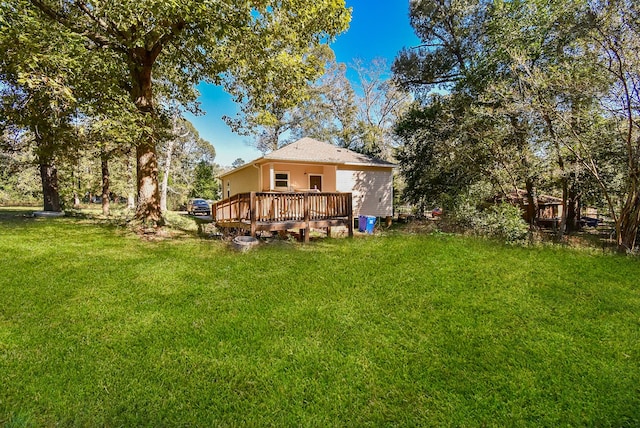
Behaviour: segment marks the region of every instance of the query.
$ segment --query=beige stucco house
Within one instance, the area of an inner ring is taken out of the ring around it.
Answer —
[[[324,192],[352,192],[353,216],[366,215],[381,217],[391,217],[393,213],[393,172],[394,164],[310,138],[303,138],[295,142],[221,175],[223,198],[227,198],[240,193],[257,192],[303,192],[313,190]]]

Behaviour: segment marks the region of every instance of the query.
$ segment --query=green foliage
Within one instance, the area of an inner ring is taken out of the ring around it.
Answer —
[[[470,187],[469,191],[461,194],[455,198],[450,211],[446,213],[447,221],[452,222],[461,230],[475,235],[491,237],[509,244],[526,244],[529,233],[529,227],[523,219],[520,208],[508,203],[490,203],[492,196],[492,186],[485,183],[477,183]]]
[[[131,95],[142,96],[138,73],[152,62],[160,93],[185,105],[192,105],[197,95],[193,86],[203,80],[220,82],[223,74],[237,78],[252,72],[257,77],[277,71],[273,68],[285,66],[304,68],[307,49],[318,44],[325,38],[331,38],[346,28],[350,15],[343,2],[334,0],[282,2],[260,1],[183,1],[179,3],[153,0],[138,1],[124,0],[109,3],[91,2],[32,0],[33,4],[43,13],[71,31],[86,38],[90,47],[99,47],[110,53],[113,59],[132,79]]]
[[[11,135],[8,132],[0,137],[0,204],[4,205],[13,204],[41,204],[42,200],[41,193],[42,189],[39,179],[39,173],[34,164],[34,160],[32,155],[28,150],[29,144],[24,135]]]
[[[220,192],[218,180],[215,175],[212,165],[204,161],[200,161],[196,166],[194,172],[194,179],[191,191],[189,195],[191,197],[198,197],[211,200],[217,200],[220,196]]]
[[[173,117],[168,120],[172,123],[167,128],[159,145],[159,163],[161,167],[162,186],[161,191],[161,202],[164,212],[168,209],[178,210],[186,204],[189,197],[203,197],[198,192],[206,193],[206,198],[216,199],[217,185],[215,178],[220,168],[214,161],[216,154],[214,147],[207,141],[202,139],[192,124],[181,116],[180,111],[175,109]]]
[[[516,206],[506,203],[502,203],[490,206],[481,210],[470,204],[465,201],[461,201],[454,209],[452,215],[454,220],[459,227],[476,235],[495,238],[509,244],[521,244],[526,243],[528,237],[529,229],[527,223],[523,220],[521,210]]]
[[[355,90],[346,75],[347,69],[346,64],[330,60],[325,67],[324,74],[311,86],[309,99],[304,101],[293,114],[296,125],[293,131],[296,138],[310,137],[344,147],[350,147],[356,138],[354,126],[357,112],[357,106]]]
[[[0,205],[26,204],[31,205],[39,205],[42,201],[40,184],[38,180],[38,171],[32,164],[20,170],[20,172],[10,173],[11,169],[4,169],[0,166]]]
[[[241,110],[237,118],[225,117],[226,121],[234,131],[247,136],[257,136],[257,147],[264,153],[276,150],[282,146],[282,137],[296,126],[297,120],[293,114],[295,107],[310,98],[311,84],[323,71],[323,65],[327,58],[335,56],[328,45],[322,44],[310,50],[302,59],[302,63],[297,65],[289,53],[282,51],[274,55],[266,62],[260,64],[262,71],[250,70],[248,75],[241,74],[226,80],[226,88],[241,105]]]
[[[107,84],[114,73],[121,78],[113,77],[121,84],[123,76],[111,67],[101,52],[90,54],[86,49],[82,37],[41,18],[27,1],[10,2],[0,5],[0,48],[5,54],[0,62],[0,81],[2,108],[0,123],[23,141],[22,156],[33,156],[35,165],[45,166],[52,172],[50,180],[42,180],[38,193],[41,199],[44,192],[45,209],[58,210],[71,200],[71,195],[77,192],[76,177],[64,177],[65,172],[73,176],[73,168],[64,168],[78,163],[80,154],[94,156],[90,147],[98,147],[109,152],[115,150],[114,145],[130,144],[136,133],[130,119],[129,105]],[[93,115],[91,121],[91,132],[80,132],[79,128],[86,131],[89,114]],[[18,192],[22,183],[9,183],[12,192]],[[115,103],[121,104],[119,109],[112,108]],[[31,183],[31,177],[23,182]],[[36,171],[34,178],[41,174]]]
[[[486,30],[491,3],[480,0],[460,0],[445,2],[416,1],[410,3],[409,19],[416,33],[423,43],[420,47],[411,49],[405,48],[399,54],[393,66],[393,71],[396,77],[404,86],[413,90],[420,94],[426,94],[434,88],[448,89],[469,87],[468,83],[482,81],[485,74],[475,75],[480,71],[477,66],[488,58],[483,55]]]
[[[482,141],[466,131],[465,110],[468,100],[464,97],[434,95],[427,105],[414,104],[411,108],[396,125],[395,131],[402,144],[395,152],[395,156],[399,163],[400,171],[406,182],[403,197],[406,201],[424,208],[439,206],[448,207],[446,201],[450,200],[483,177],[484,170],[481,161],[487,158],[487,146]]]
[[[418,183],[420,171],[424,171],[421,187],[411,199],[432,198],[440,177],[428,171],[447,171],[451,161],[472,167],[480,176],[471,179],[492,181],[501,192],[526,187],[533,195],[535,187],[555,181],[555,194],[571,195],[574,201],[582,197],[608,206],[610,217],[615,220],[618,244],[621,248],[633,248],[640,223],[640,143],[638,123],[640,98],[638,11],[637,4],[625,0],[601,3],[581,1],[491,1],[466,0],[457,2],[412,2],[410,6],[411,23],[424,44],[415,49],[406,49],[399,54],[393,68],[396,80],[405,88],[413,89],[421,95],[418,109],[425,109],[426,121],[416,121],[414,112],[398,128],[408,149],[400,153],[402,168],[408,179]],[[431,144],[423,135],[447,147],[439,157],[428,153],[427,160],[414,155],[419,144]],[[461,174],[453,178],[462,190],[469,184],[467,175]],[[446,114],[442,117],[429,117],[429,111],[443,107]],[[433,97],[433,89],[447,92],[447,96]]]
[[[238,118],[224,118],[236,132],[255,137],[258,149],[265,153],[275,150],[293,140],[305,137],[310,137],[342,147],[386,159],[391,159],[392,151],[397,142],[393,130],[394,123],[408,107],[411,98],[407,92],[403,91],[387,76],[389,71],[384,59],[375,59],[366,66],[358,59],[349,68],[359,77],[354,85],[346,76],[348,68],[344,63],[336,63],[334,53],[324,44],[305,58],[314,62],[315,74],[308,73],[301,77],[292,72],[266,74],[270,81],[267,88],[256,85],[255,80],[262,77],[251,75],[250,82],[233,81],[230,90],[242,94],[248,91],[247,86],[260,87],[261,97],[247,95]],[[322,72],[322,77],[315,79]]]
[[[349,27],[350,13],[343,0],[249,1],[219,0],[173,2],[155,0],[104,2],[97,1],[18,0],[0,3],[0,45],[6,53],[0,61],[1,86],[18,87],[22,90],[45,87],[47,98],[24,95],[22,101],[40,100],[37,107],[51,123],[38,127],[37,137],[44,133],[47,143],[37,145],[38,151],[49,156],[42,164],[55,171],[52,141],[65,148],[72,143],[58,136],[67,136],[69,103],[60,103],[59,99],[77,101],[85,116],[101,115],[135,131],[118,134],[131,138],[136,149],[138,168],[138,208],[136,214],[139,220],[163,224],[157,178],[157,131],[158,101],[161,96],[178,103],[194,112],[198,111],[196,85],[202,81],[220,83],[243,82],[243,97],[258,105],[269,102],[271,83],[291,76],[292,87],[315,77],[319,68],[312,51]],[[64,112],[52,114],[44,107],[65,107]],[[28,124],[12,120],[13,125],[25,127],[34,123],[32,114]],[[66,79],[72,75],[72,86]]]
[[[386,426],[634,426],[640,424],[640,372],[637,315],[640,311],[640,266],[634,258],[563,249],[507,247],[483,240],[450,236],[390,235],[378,238],[328,240],[305,246],[289,243],[261,245],[256,251],[241,255],[229,250],[224,242],[197,240],[150,242],[81,219],[38,220],[24,217],[22,212],[0,210],[0,253],[12,255],[0,259],[0,301],[3,305],[0,333],[0,423],[40,426],[62,425],[145,426]]]

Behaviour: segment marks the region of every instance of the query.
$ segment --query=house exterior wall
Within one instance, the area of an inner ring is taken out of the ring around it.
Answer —
[[[372,167],[355,169],[344,166],[338,168],[336,175],[337,181],[337,191],[344,192],[352,192],[353,202],[353,212],[354,216],[363,215],[368,215],[380,217],[387,217],[393,215],[393,177],[391,168],[376,168]]]
[[[268,191],[273,190],[284,191],[284,189],[272,189],[271,186],[272,175],[271,171],[273,170],[273,174],[280,172],[285,172],[289,174],[289,191],[303,191],[309,189],[309,175],[322,175],[322,192],[336,192],[336,181],[335,166],[327,165],[322,165],[290,163],[283,162],[279,163],[274,162],[261,165],[262,186],[261,191]]]
[[[323,192],[338,192],[337,185],[337,167],[334,165],[327,165],[323,167]]]
[[[311,164],[279,162],[265,162],[256,167],[250,165],[235,172],[221,177],[222,181],[223,199],[236,194],[257,191],[285,191],[285,189],[272,189],[271,184],[276,172],[287,172],[289,176],[289,191],[304,191],[309,189],[309,175],[322,175],[322,192],[351,192],[353,199],[353,216],[364,215],[387,217],[393,215],[393,176],[391,167],[375,167]]]
[[[538,219],[560,219],[563,215],[563,206],[560,204],[548,204],[540,203],[538,210]],[[528,204],[523,203],[519,203],[515,205],[517,205],[520,209],[522,213],[522,217],[525,222],[530,223],[532,220],[528,210]]]
[[[245,193],[255,191],[259,188],[260,170],[252,165],[250,165],[245,168],[239,170],[228,175],[222,177],[222,183],[223,199],[239,193]]]
[[[562,217],[562,212],[563,208],[561,204],[541,204],[539,207],[539,215],[538,213],[539,218],[547,219],[558,218]]]

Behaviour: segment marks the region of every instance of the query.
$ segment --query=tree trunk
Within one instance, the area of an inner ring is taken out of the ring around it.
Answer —
[[[80,207],[80,192],[81,186],[80,179],[75,180],[75,175],[72,170],[72,180],[74,184],[75,189],[73,193],[73,208],[75,209],[79,209]]]
[[[130,209],[134,209],[136,205],[135,202],[135,196],[133,193],[129,193],[127,196],[127,208]]]
[[[635,246],[640,220],[640,199],[638,194],[634,191],[627,199],[625,204],[622,209],[619,217],[617,226],[618,234],[617,240],[618,247],[618,251],[623,252],[631,251]]]
[[[48,211],[61,212],[61,207],[59,194],[57,170],[52,160],[39,164],[42,185],[44,205],[44,211]]]
[[[155,115],[153,103],[152,78],[152,66],[161,48],[156,47],[150,51],[140,47],[130,50],[132,86],[131,95],[141,117],[141,126],[151,129],[146,134],[136,148],[137,166],[137,193],[138,197],[135,218],[149,225],[161,226],[164,224],[160,203],[157,157],[154,130],[153,132]]]
[[[557,229],[556,234],[557,239],[562,239],[563,236],[567,228],[567,220],[569,199],[569,195],[568,182],[567,178],[564,173],[561,180],[562,188],[562,213],[560,217],[560,222]]]
[[[580,213],[581,209],[580,202],[580,195],[577,190],[574,179],[572,181],[568,189],[566,221],[566,226],[567,232],[572,232],[576,231],[580,229]]]
[[[110,202],[110,177],[108,163],[108,157],[104,152],[101,157],[102,186],[102,211],[104,216],[109,216]]]
[[[557,159],[557,163],[562,175],[561,179],[562,191],[562,213],[560,217],[560,221],[556,233],[556,237],[561,240],[564,234],[568,229],[567,223],[568,219],[569,189],[569,178],[565,169],[564,159],[562,155],[562,151],[556,134],[554,125],[550,115],[545,110],[543,117],[547,125],[547,129],[556,149]]]
[[[134,181],[133,174],[133,169],[131,161],[131,154],[127,152],[126,157],[127,183],[127,209],[135,209],[135,191],[136,185]]]
[[[567,214],[566,218],[567,224],[567,232],[574,232],[580,229],[580,216],[581,218],[580,193],[579,186],[576,180],[576,174],[573,172],[569,174],[569,184],[567,198]]]
[[[162,180],[161,191],[160,208],[163,213],[167,211],[167,201],[168,183],[173,151],[175,144],[175,139],[172,138],[168,143],[165,163],[164,167]]]
[[[153,223],[156,225],[163,225],[162,213],[160,209],[160,198],[158,182],[158,170],[156,150],[154,142],[153,141],[140,144],[136,147],[137,161],[137,175],[138,203],[136,213],[136,218],[147,223]]]
[[[536,189],[533,180],[528,177],[525,182],[526,189],[528,202],[527,209],[527,215],[530,226],[534,226],[538,219],[538,201]]]

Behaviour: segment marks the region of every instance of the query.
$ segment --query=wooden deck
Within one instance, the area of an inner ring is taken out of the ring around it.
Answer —
[[[212,217],[217,227],[226,228],[238,228],[249,230],[251,235],[255,237],[258,231],[271,231],[298,230],[306,243],[309,239],[309,232],[311,228],[325,228],[329,236],[332,227],[339,226],[347,226],[350,238],[353,234],[352,193],[296,192],[285,193],[275,192],[252,192],[235,195],[212,205]]]

